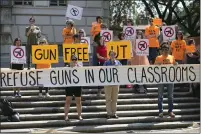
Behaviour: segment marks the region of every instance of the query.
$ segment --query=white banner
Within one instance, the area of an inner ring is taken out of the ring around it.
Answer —
[[[68,5],[66,13],[66,17],[74,19],[81,20],[82,18],[83,8],[77,6],[69,5]]]
[[[25,46],[11,46],[11,63],[18,64],[26,64],[26,53]]]
[[[91,48],[90,45],[91,47],[90,43],[91,45],[90,41],[90,37],[81,37],[81,39],[80,43],[84,43],[88,44],[88,53],[91,53]]]
[[[176,36],[175,25],[170,25],[172,26],[162,26],[163,40],[164,41],[168,41],[175,40]]]
[[[1,87],[26,87],[42,85],[45,87],[57,87],[78,86],[82,86],[115,85],[138,84],[151,84],[174,83],[189,83],[200,82],[200,65],[183,64],[185,65],[178,65],[174,66],[170,65],[160,65],[154,66],[156,65],[144,66],[111,66],[103,67],[105,66],[97,67],[78,67],[72,68],[68,67],[47,69],[29,70],[24,70],[20,71],[15,70],[5,71],[1,71]]]

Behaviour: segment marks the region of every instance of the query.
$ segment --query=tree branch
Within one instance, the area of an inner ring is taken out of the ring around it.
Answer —
[[[150,13],[151,17],[154,17],[154,15],[149,5],[146,1],[147,0],[142,0],[142,1],[144,4],[149,13]]]
[[[160,10],[158,6],[158,4],[156,0],[152,0],[153,3],[155,8],[156,8],[156,10],[158,14],[159,18],[162,18],[162,15]]]

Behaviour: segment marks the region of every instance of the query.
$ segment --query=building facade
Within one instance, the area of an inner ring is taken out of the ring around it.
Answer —
[[[81,20],[75,20],[75,25],[77,29],[83,28],[86,32],[89,37],[91,26],[93,21],[94,22],[97,16],[103,16],[105,23],[108,23],[109,11],[109,1],[99,0],[100,1],[92,0],[45,0],[41,1],[33,0],[19,0],[15,1],[9,0],[2,0],[1,3],[2,6],[1,11],[1,63],[5,64],[4,62],[10,61],[9,56],[10,50],[10,46],[16,37],[20,37],[24,45],[26,45],[25,29],[29,24],[29,18],[33,16],[36,21],[36,25],[40,27],[42,32],[42,35],[45,36],[50,44],[56,44],[61,45],[63,40],[61,34],[63,29],[65,25],[66,18],[65,16],[68,3],[75,6],[83,7],[83,15]]]

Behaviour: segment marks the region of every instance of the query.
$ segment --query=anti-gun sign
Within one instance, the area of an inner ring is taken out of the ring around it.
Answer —
[[[83,8],[71,5],[68,5],[66,13],[66,17],[74,19],[81,20],[82,18]]]
[[[25,46],[11,46],[11,63],[20,64],[25,64],[26,62],[26,55]]]
[[[109,30],[101,30],[101,36],[102,36],[104,41],[107,42],[113,41],[113,31]]]
[[[116,58],[119,59],[131,59],[131,42],[128,40],[123,40],[121,41],[117,41],[107,42],[106,45],[108,52],[107,50],[108,59],[109,57],[109,51],[112,50],[115,52],[116,52]]]
[[[145,55],[149,55],[149,40],[147,39],[136,39],[136,55],[145,56]]]
[[[89,48],[91,48],[90,43],[90,37],[81,37],[81,41],[79,42],[86,44],[88,44],[88,53],[91,53],[91,49]]]
[[[175,25],[171,25],[173,26],[162,26],[163,40],[164,41],[168,41],[175,40],[176,33],[175,32]]]
[[[123,29],[125,35],[125,39],[130,40],[136,39],[135,38],[136,34],[136,30],[134,26],[124,26]]]

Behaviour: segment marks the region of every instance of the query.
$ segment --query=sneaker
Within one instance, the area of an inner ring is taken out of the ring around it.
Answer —
[[[172,112],[171,113],[170,111],[169,116],[173,118],[175,117],[175,114]]]
[[[163,118],[163,113],[159,113],[159,117],[162,118]]]
[[[113,118],[117,118],[115,119],[120,118],[116,115],[118,114],[115,114],[111,117]]]
[[[110,119],[112,117],[109,115],[107,115],[107,119]]]
[[[40,94],[39,92],[39,97],[43,97],[41,92]]]
[[[17,97],[17,93],[15,91],[14,93],[14,97]]]
[[[65,121],[69,121],[69,119],[67,115],[65,118]]]
[[[50,97],[49,93],[46,93],[46,97]]]
[[[82,116],[78,116],[78,118],[80,121],[83,120]]]
[[[17,97],[21,97],[21,94],[19,93],[17,93]]]

